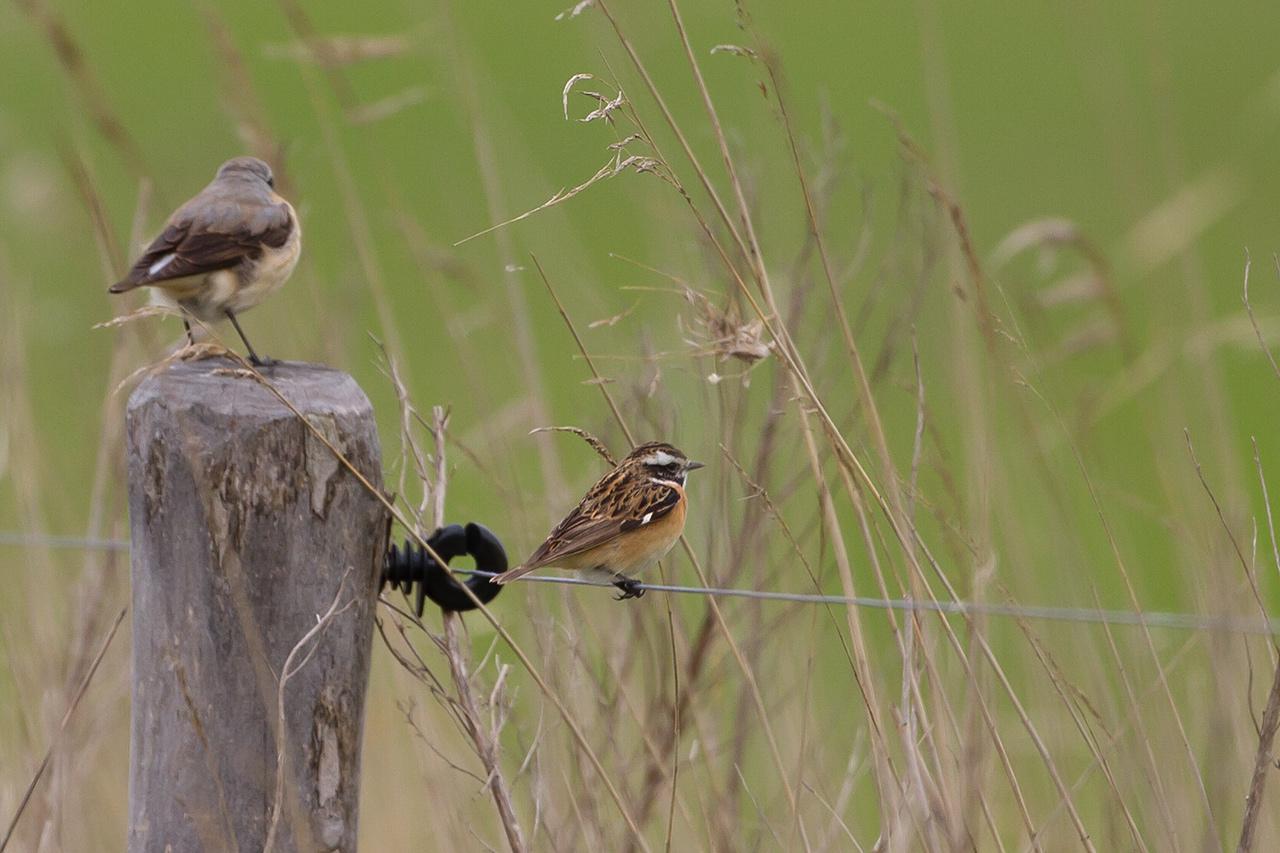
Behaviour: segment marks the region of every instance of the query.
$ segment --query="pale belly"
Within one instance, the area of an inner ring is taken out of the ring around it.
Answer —
[[[225,320],[227,311],[239,314],[257,305],[281,287],[291,275],[299,259],[301,243],[300,227],[295,218],[295,226],[287,242],[279,249],[268,249],[253,265],[158,283],[151,288],[153,303],[176,309],[180,307],[204,323],[211,323]]]
[[[287,242],[281,248],[265,252],[255,264],[250,281],[233,295],[227,308],[232,311],[238,313],[255,306],[280,288],[290,277],[300,256],[301,240],[301,229],[294,214],[294,227]]]

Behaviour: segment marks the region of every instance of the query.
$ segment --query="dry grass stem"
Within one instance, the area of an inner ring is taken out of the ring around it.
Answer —
[[[435,559],[430,533],[455,521],[484,523],[519,557],[571,507],[600,464],[552,434],[573,433],[609,466],[640,439],[666,439],[710,464],[689,479],[687,529],[638,602],[614,604],[604,590],[546,576],[483,604],[449,567],[475,613],[416,614],[399,592],[382,592],[366,714],[361,842],[378,849],[841,850],[1272,849],[1280,837],[1280,814],[1265,801],[1280,725],[1280,647],[1273,632],[1280,554],[1269,490],[1269,378],[1280,379],[1275,290],[1258,288],[1245,250],[1240,310],[1221,298],[1256,200],[1257,146],[1231,146],[1208,159],[1175,124],[1186,93],[1164,71],[1186,64],[1185,45],[1157,38],[1137,66],[1117,61],[1087,15],[1075,22],[1092,46],[1083,95],[1101,104],[1099,151],[1075,150],[1115,180],[1076,174],[1077,203],[1064,204],[1044,151],[1010,148],[1008,170],[1026,185],[981,183],[993,155],[956,131],[985,68],[946,65],[955,39],[934,3],[916,10],[923,88],[883,104],[822,95],[825,57],[771,8],[738,0],[722,9],[567,0],[543,13],[511,6],[507,29],[450,0],[415,16],[384,8],[364,33],[323,5],[275,0],[284,29],[196,0],[187,41],[146,50],[189,50],[186,107],[212,105],[230,143],[270,161],[308,236],[294,282],[248,323],[275,353],[347,366],[369,393],[385,437],[382,475],[358,470],[319,424],[302,419],[305,435],[386,508],[396,533]],[[127,595],[123,391],[176,361],[217,357],[216,374],[263,385],[294,418],[300,410],[216,328],[196,323],[198,345],[186,346],[166,309],[104,294],[212,152],[207,141],[148,163],[159,117],[95,25],[105,12],[17,0],[16,58],[44,48],[30,93],[15,92],[14,157],[0,173],[0,208],[20,214],[0,253],[0,548],[13,550],[0,634],[0,761],[22,772],[0,780],[0,808],[13,815],[0,849],[84,849],[127,818],[117,772],[126,752],[129,674],[108,652]],[[293,647],[279,675],[251,660],[278,742],[267,848],[308,834],[282,738],[303,667],[317,667],[352,588],[345,575],[331,606]],[[234,846],[227,796],[199,828],[207,847]],[[192,700],[197,770],[220,761]],[[42,142],[35,112],[67,122]],[[552,63],[510,64],[551,44]],[[1133,148],[1150,119],[1156,150]],[[1037,210],[1010,206],[1034,184]],[[405,819],[428,802],[436,820]]]
[[[277,714],[274,729],[276,737],[276,761],[275,784],[271,810],[263,853],[273,853],[285,796],[288,765],[285,743],[288,735],[285,696],[288,681],[306,666],[319,646],[318,639],[333,621],[357,602],[354,596],[339,607],[351,569],[347,568],[341,576],[338,588],[330,605],[324,614],[318,614],[314,625],[296,643],[286,658],[280,672],[276,698]]]

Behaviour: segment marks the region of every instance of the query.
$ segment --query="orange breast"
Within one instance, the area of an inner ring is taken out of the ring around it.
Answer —
[[[602,567],[614,572],[628,575],[642,571],[666,555],[682,533],[686,519],[687,501],[681,488],[681,499],[671,511],[661,518],[641,527],[618,536],[600,546],[564,559],[559,564],[562,568],[584,570]]]

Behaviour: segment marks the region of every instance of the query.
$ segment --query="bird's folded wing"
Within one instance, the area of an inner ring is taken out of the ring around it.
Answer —
[[[292,217],[287,204],[251,204],[233,201],[202,202],[198,197],[178,211],[160,236],[151,243],[123,280],[112,286],[112,292],[121,292],[136,287],[230,268],[247,259],[257,259],[266,247],[277,248],[285,244],[293,227]]]
[[[565,558],[605,544],[619,535],[653,523],[671,512],[679,504],[680,496],[678,489],[652,481],[639,488],[622,491],[609,489],[597,494],[595,489],[556,527],[544,543],[521,565],[528,570],[553,564]]]

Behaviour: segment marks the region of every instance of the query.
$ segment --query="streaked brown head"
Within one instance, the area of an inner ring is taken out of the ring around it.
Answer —
[[[688,472],[703,467],[703,463],[691,460],[681,451],[670,444],[663,442],[649,442],[636,447],[620,465],[640,468],[653,479],[676,482],[683,486]]]

